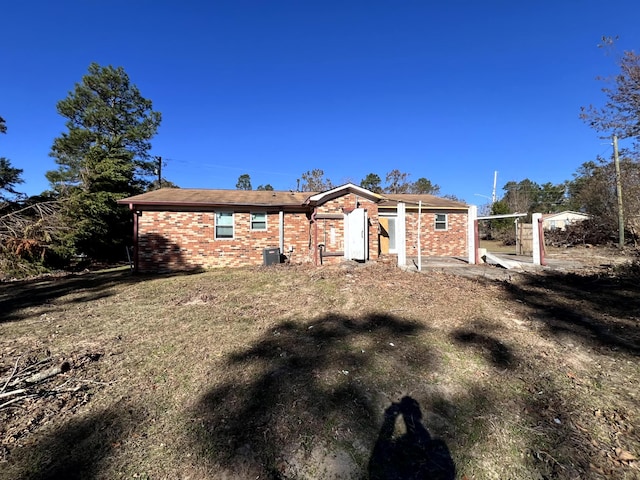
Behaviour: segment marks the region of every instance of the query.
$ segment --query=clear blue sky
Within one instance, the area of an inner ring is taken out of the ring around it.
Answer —
[[[498,171],[498,194],[507,181],[527,178],[540,183],[567,180],[582,163],[612,150],[578,118],[580,106],[604,103],[596,76],[617,73],[616,59],[596,47],[603,35],[619,35],[618,49],[640,49],[639,1],[546,0],[338,1],[322,0],[201,1],[125,0],[32,1],[4,2],[0,15],[0,115],[7,121],[8,133],[0,137],[0,154],[25,171],[21,190],[34,195],[49,187],[43,174],[56,166],[48,155],[54,138],[65,131],[64,119],[56,113],[56,104],[79,82],[91,62],[123,67],[143,94],[164,117],[151,153],[167,158],[166,177],[184,188],[234,188],[239,175],[249,173],[254,187],[270,182],[276,189],[293,189],[302,172],[320,167],[335,184],[359,181],[372,171],[382,177],[393,168],[410,173],[413,181],[423,176],[440,185],[442,194],[454,194],[470,203],[483,204],[491,193],[494,169]]]

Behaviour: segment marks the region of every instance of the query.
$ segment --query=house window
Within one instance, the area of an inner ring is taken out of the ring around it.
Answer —
[[[257,213],[250,213],[251,221],[251,227],[250,225],[251,230],[259,231],[263,231],[267,230],[266,219],[267,221],[267,216],[265,212],[261,212]]]
[[[446,214],[436,214],[435,217],[435,230],[447,230],[448,226],[448,215]]]
[[[215,239],[233,239],[234,235],[234,216],[233,212],[216,212],[215,217]]]

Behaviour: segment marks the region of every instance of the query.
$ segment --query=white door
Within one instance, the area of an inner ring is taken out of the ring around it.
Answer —
[[[359,260],[363,261],[367,259],[368,255],[368,230],[367,213],[365,209],[359,208],[354,210],[345,216],[345,259]]]

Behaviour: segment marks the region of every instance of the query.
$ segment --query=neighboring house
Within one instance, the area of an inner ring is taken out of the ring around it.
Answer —
[[[587,214],[571,211],[564,211],[562,212],[542,215],[543,227],[544,230],[552,230],[556,229],[565,230],[566,226],[572,224],[584,221],[591,217]]]
[[[378,194],[352,184],[346,184],[324,192],[317,193],[301,192],[226,190],[162,189],[120,200],[119,204],[128,205],[134,216],[134,262],[136,271],[156,271],[227,266],[261,265],[268,250],[278,249],[283,258],[295,263],[333,263],[346,259],[364,261],[387,257],[417,257],[420,243],[422,256],[466,256],[468,252],[468,206],[462,203],[429,195],[397,194]]]

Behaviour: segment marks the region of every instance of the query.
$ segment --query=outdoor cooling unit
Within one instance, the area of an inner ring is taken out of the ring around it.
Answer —
[[[271,248],[267,248],[263,249],[263,261],[265,266],[276,264],[280,263],[280,251],[278,247],[273,247]]]

